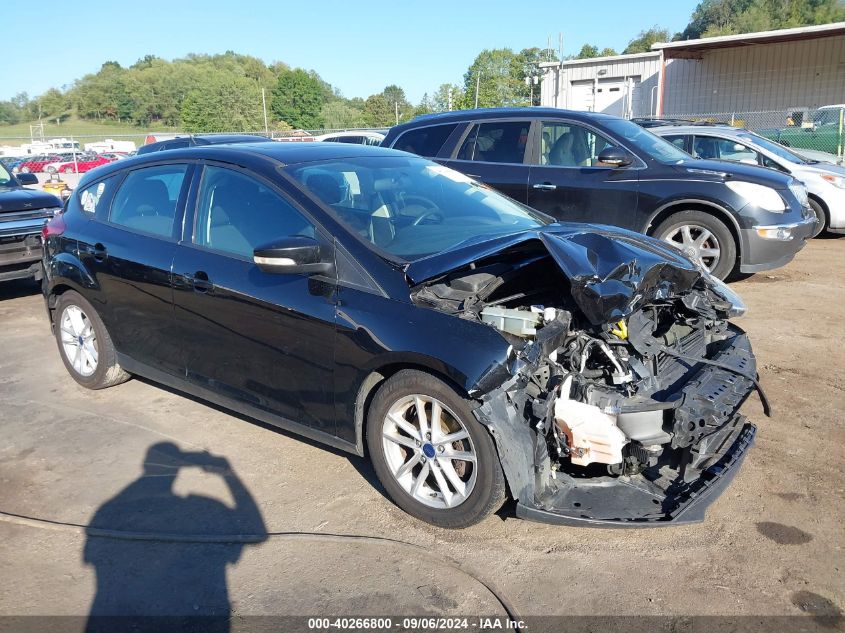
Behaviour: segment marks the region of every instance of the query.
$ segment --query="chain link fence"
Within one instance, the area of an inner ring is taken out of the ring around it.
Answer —
[[[747,129],[800,152],[820,152],[842,160],[845,147],[845,123],[842,105],[815,108],[793,108],[778,110],[743,112],[695,113],[674,113],[658,117],[654,116],[638,118],[639,121],[654,124],[661,122],[687,124],[724,124]]]

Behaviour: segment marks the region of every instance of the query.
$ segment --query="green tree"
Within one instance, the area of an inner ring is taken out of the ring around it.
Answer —
[[[525,91],[523,60],[509,48],[500,49],[484,49],[475,59],[464,75],[464,92],[461,107],[473,107],[475,103],[476,88],[478,95],[478,106],[484,108],[513,106],[523,104]]]
[[[395,113],[398,108],[399,118],[400,122],[405,120],[409,120],[413,115],[413,107],[407,100],[404,90],[398,86],[393,84],[384,88],[382,94],[394,110],[394,123],[395,121]]]
[[[840,0],[703,0],[696,7],[685,30],[679,35],[679,39],[695,39],[714,36],[744,33],[756,31],[823,24],[845,20],[845,4]]]
[[[326,85],[315,73],[296,68],[284,71],[280,74],[277,84],[273,91],[271,109],[276,117],[299,129],[317,129],[324,125],[321,115],[323,105],[327,102]]]
[[[69,115],[71,108],[71,101],[68,95],[55,88],[51,88],[37,99],[40,115],[45,118],[52,119],[62,119]]]
[[[576,59],[585,59],[594,58],[599,56],[599,50],[597,46],[589,44],[584,44],[577,55],[576,54]]]
[[[618,54],[616,50],[610,47],[605,47],[600,51],[599,56],[602,57],[616,56]]]
[[[259,130],[263,128],[263,114],[261,104],[260,89],[256,81],[243,77],[233,79],[229,78],[213,80],[201,88],[192,91],[186,96],[181,105],[181,119],[186,132],[234,132]]]
[[[437,112],[449,111],[449,96],[450,90],[452,97],[452,109],[458,109],[458,104],[464,102],[463,89],[455,84],[444,83],[440,85],[436,91],[432,94],[431,101],[432,111]]]
[[[321,110],[321,118],[326,128],[332,129],[365,127],[366,123],[364,117],[362,108],[357,108],[351,105],[346,101],[338,99],[324,104]]]
[[[641,31],[635,38],[631,40],[627,46],[623,51],[623,54],[628,54],[650,52],[652,44],[659,42],[667,42],[671,40],[671,34],[667,29],[663,29],[655,25],[649,29]]]
[[[387,127],[395,124],[395,113],[393,103],[392,105],[382,93],[369,96],[366,100],[363,109],[363,115],[366,125],[373,127]]]

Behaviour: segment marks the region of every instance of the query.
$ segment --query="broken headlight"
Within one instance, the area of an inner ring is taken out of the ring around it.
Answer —
[[[704,275],[712,291],[729,306],[726,310],[728,317],[738,317],[744,315],[747,311],[747,307],[739,295],[730,288],[722,281],[706,272]]]

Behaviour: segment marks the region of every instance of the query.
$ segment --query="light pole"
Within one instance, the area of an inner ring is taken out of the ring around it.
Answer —
[[[475,94],[475,109],[478,109],[479,96],[480,82],[481,72],[479,71],[477,75],[476,87]]]

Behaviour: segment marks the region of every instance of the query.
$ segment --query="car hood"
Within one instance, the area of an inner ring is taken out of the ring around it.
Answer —
[[[572,297],[586,318],[593,324],[612,323],[627,316],[643,304],[681,294],[691,289],[702,277],[701,270],[674,247],[654,238],[604,225],[556,223],[547,226],[490,237],[483,236],[464,242],[449,250],[413,262],[405,266],[405,275],[414,286],[469,266],[482,260],[490,261],[497,256],[534,242],[536,246],[545,249],[570,282]]]
[[[63,206],[61,200],[55,196],[44,192],[31,189],[21,188],[8,188],[0,187],[0,214],[9,212],[35,210],[45,208],[54,208]]]
[[[692,159],[673,166],[675,170],[687,177],[702,177],[723,181],[729,179],[734,179],[753,182],[778,189],[784,189],[788,188],[791,176],[777,172],[773,170],[759,166],[730,161],[707,160],[701,159]]]

